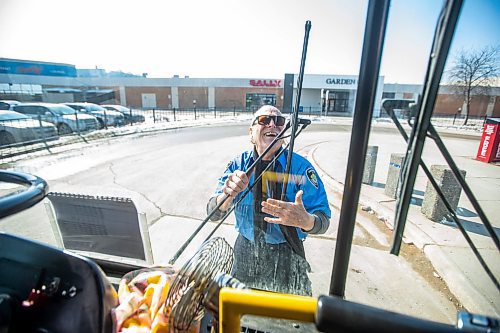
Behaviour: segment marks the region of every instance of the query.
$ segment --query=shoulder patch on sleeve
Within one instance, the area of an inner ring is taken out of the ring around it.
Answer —
[[[312,168],[308,168],[306,171],[307,178],[316,189],[320,188],[319,187],[318,180],[315,170]]]

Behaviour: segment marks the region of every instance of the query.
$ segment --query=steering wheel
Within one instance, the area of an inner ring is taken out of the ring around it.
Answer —
[[[2,218],[16,213],[31,207],[41,201],[46,195],[49,189],[48,185],[45,180],[36,176],[20,172],[0,170],[0,182],[12,183],[27,186],[27,188],[23,190],[0,197],[0,218]]]

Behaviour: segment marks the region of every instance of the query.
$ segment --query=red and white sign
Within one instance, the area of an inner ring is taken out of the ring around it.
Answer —
[[[500,161],[500,122],[493,121],[493,119],[489,119],[485,125],[483,131],[482,139],[481,140],[477,154],[476,159],[487,163],[492,162],[496,162]]]
[[[281,81],[283,80],[270,80],[264,79],[266,80],[250,80],[249,83],[251,86],[268,87],[281,87]]]

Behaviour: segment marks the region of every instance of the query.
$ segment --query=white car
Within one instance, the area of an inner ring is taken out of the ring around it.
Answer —
[[[95,116],[79,113],[67,106],[61,104],[43,103],[22,103],[15,106],[14,110],[27,116],[36,119],[40,118],[42,120],[53,123],[57,127],[59,135],[63,135],[81,131],[88,131],[97,130],[99,127],[99,123]]]
[[[59,138],[56,127],[52,124],[48,122],[32,119],[20,113],[3,109],[0,113],[0,146],[10,145],[16,143],[26,143],[26,144],[38,142],[44,140],[55,140]]]
[[[13,110],[15,105],[22,103],[16,100],[0,100],[0,110]]]
[[[78,103],[63,103],[66,105],[80,112],[86,113],[95,116],[98,120],[101,128],[108,126],[121,126],[125,124],[125,120],[124,115],[120,112],[108,110],[96,104],[90,103]]]
[[[136,111],[132,111],[132,110],[124,106],[120,105],[100,105],[103,107],[107,109],[108,110],[117,111],[123,114],[125,118],[125,123],[129,124],[132,123],[144,122],[145,121],[145,117]]]

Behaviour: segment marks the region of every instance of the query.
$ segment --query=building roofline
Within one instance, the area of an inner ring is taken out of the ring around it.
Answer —
[[[20,59],[6,58],[0,57],[0,61],[5,61],[20,62],[32,64],[41,64],[54,65],[71,66],[76,68],[76,66],[74,64],[62,63],[48,62],[42,61],[26,60]]]

